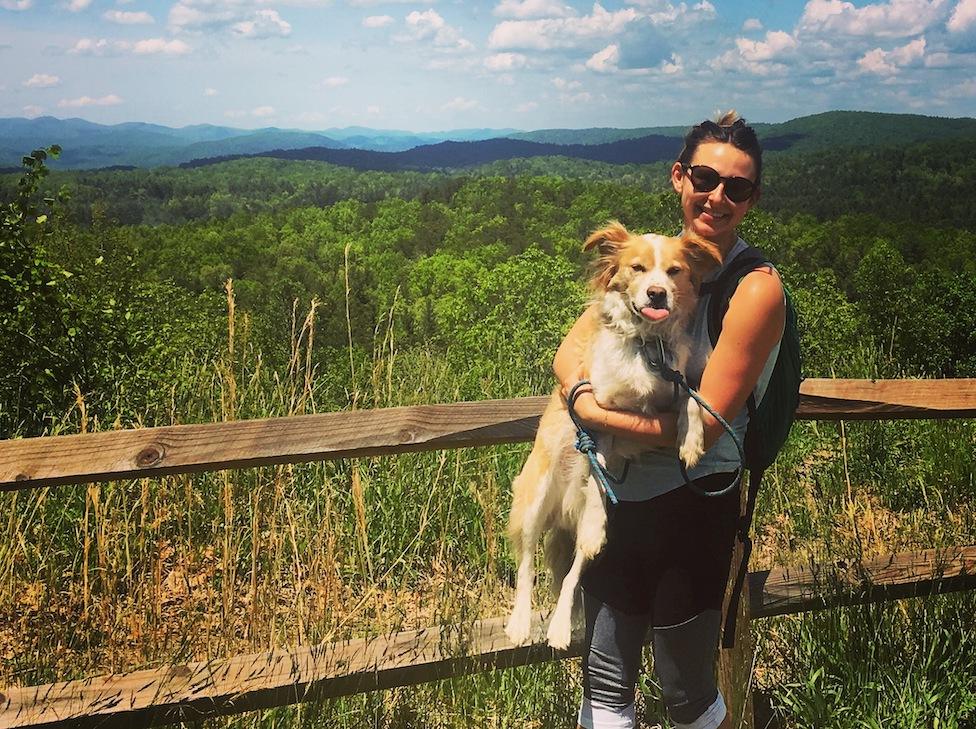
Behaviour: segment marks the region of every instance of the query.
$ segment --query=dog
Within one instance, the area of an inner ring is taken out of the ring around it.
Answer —
[[[603,407],[651,414],[672,409],[678,410],[678,455],[688,468],[696,464],[704,451],[703,421],[699,405],[684,394],[674,403],[675,388],[650,365],[644,348],[656,346],[658,336],[663,343],[669,367],[684,372],[693,352],[688,327],[698,301],[698,287],[704,275],[721,265],[721,252],[713,243],[689,234],[673,237],[633,234],[614,220],[588,237],[583,250],[599,252],[590,284],[597,315],[582,335],[582,361],[596,399]],[[604,548],[607,516],[599,486],[591,473],[589,459],[575,449],[576,429],[568,413],[567,401],[557,386],[542,417],[530,455],[512,485],[513,497],[508,533],[518,566],[514,607],[504,630],[513,644],[522,646],[529,641],[535,548],[540,537],[547,532],[546,556],[557,600],[547,631],[548,644],[562,650],[570,644],[573,604],[582,568]],[[602,434],[597,441],[598,456],[602,465],[634,456],[648,447]]]

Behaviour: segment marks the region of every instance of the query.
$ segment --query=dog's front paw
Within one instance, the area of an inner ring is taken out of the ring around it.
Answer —
[[[529,612],[516,609],[512,613],[505,627],[505,632],[512,644],[516,646],[522,646],[529,642],[531,631],[531,616]]]
[[[681,460],[687,468],[693,468],[699,461],[704,453],[704,446],[703,437],[694,437],[689,433],[679,448],[679,456]]]

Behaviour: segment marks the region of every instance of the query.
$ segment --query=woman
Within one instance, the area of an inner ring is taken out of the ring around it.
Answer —
[[[576,400],[576,411],[587,427],[647,443],[649,452],[631,465],[626,481],[614,490],[621,501],[609,515],[606,547],[582,576],[587,648],[584,658],[584,693],[578,724],[585,729],[630,729],[635,726],[635,688],[645,634],[652,628],[655,667],[674,726],[695,729],[731,729],[731,720],[714,678],[723,599],[729,571],[739,506],[738,491],[716,497],[703,496],[686,487],[675,457],[676,417],[671,412],[654,417],[602,408],[590,393]],[[688,365],[687,379],[742,438],[748,421],[746,402],[753,389],[760,401],[777,353],[785,322],[784,292],[776,271],[767,265],[744,276],[731,299],[714,351],[708,340],[705,297],[700,300],[692,330],[708,359]],[[723,253],[723,269],[745,246],[736,228],[760,196],[762,154],[755,132],[731,111],[716,122],[706,121],[692,128],[671,171],[671,182],[681,201],[684,229],[716,243]],[[705,414],[705,455],[689,475],[700,489],[717,492],[733,482],[739,456],[730,436],[713,416]],[[581,370],[577,340],[587,318],[598,314],[591,306],[567,335],[554,358],[554,371],[565,393],[587,374]]]

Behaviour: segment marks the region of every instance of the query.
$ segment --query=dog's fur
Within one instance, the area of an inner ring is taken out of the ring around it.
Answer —
[[[721,254],[714,244],[693,236],[631,235],[621,223],[613,222],[589,236],[583,250],[598,249],[600,255],[591,284],[598,315],[582,336],[582,359],[598,403],[607,408],[653,413],[673,408],[674,385],[649,368],[642,346],[660,336],[670,354],[668,365],[683,372],[693,352],[688,326],[697,303],[697,289],[703,275],[721,264]],[[529,641],[535,548],[539,537],[550,531],[545,552],[557,600],[546,635],[551,646],[560,650],[569,646],[574,597],[583,566],[600,552],[605,542],[606,514],[598,485],[591,473],[588,458],[574,449],[576,432],[561,391],[557,386],[541,420],[533,448],[520,474],[514,479],[509,535],[518,564],[515,604],[505,630],[513,644],[522,645]],[[703,454],[704,433],[700,407],[685,395],[678,402],[678,456],[691,468]],[[634,455],[647,448],[604,435],[597,440],[601,462]]]

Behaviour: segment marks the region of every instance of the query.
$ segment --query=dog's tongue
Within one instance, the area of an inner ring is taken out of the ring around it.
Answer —
[[[650,307],[644,307],[639,311],[644,317],[652,321],[660,321],[668,317],[670,312],[666,309],[658,309]]]

